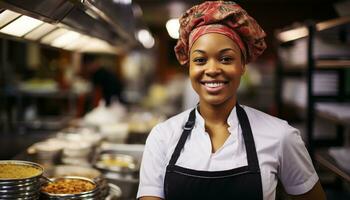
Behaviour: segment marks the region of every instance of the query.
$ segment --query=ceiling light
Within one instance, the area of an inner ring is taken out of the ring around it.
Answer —
[[[308,29],[305,27],[299,27],[301,28],[291,29],[293,30],[284,31],[278,34],[277,36],[280,41],[285,42],[290,41],[307,36],[308,34]]]
[[[90,40],[91,42],[91,37],[85,35],[81,35],[81,37],[79,37],[75,40],[71,42],[71,43],[64,47],[64,49],[71,50],[78,50],[78,51],[89,45]]]
[[[113,0],[114,3],[121,4],[130,5],[132,2],[132,0]]]
[[[38,27],[25,35],[24,38],[31,40],[37,40],[39,39],[56,28],[56,26],[46,23],[44,23]]]
[[[67,32],[62,35],[61,35],[53,40],[51,44],[51,45],[56,47],[61,48],[69,44],[74,41],[81,36],[80,35],[80,34],[74,31],[69,31]]]
[[[68,30],[63,28],[59,28],[55,30],[43,37],[41,40],[42,43],[50,45],[55,39],[68,32]]]
[[[42,24],[43,22],[39,20],[26,16],[21,16],[12,22],[1,29],[0,30],[1,33],[3,33],[19,37],[21,37],[30,31]]]
[[[81,50],[84,52],[99,52],[110,53],[115,54],[117,50],[108,43],[100,39],[94,38],[90,38],[88,43],[89,44],[82,48]]]
[[[145,29],[142,29],[138,31],[137,36],[138,40],[142,43],[145,48],[152,48],[154,46],[155,42],[153,37],[149,31]]]
[[[175,18],[171,19],[169,19],[166,24],[166,28],[170,37],[174,39],[178,39],[179,37],[179,27],[180,29],[179,19]]]
[[[1,13],[0,14],[0,27],[1,27],[5,25],[15,19],[20,16],[20,14],[9,10],[6,10]]]

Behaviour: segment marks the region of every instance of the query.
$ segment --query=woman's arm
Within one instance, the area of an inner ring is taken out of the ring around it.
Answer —
[[[312,189],[308,192],[304,194],[300,195],[291,195],[291,199],[296,200],[326,200],[326,197],[324,192],[320,183],[320,181],[318,181]]]
[[[145,197],[141,197],[140,200],[162,200],[162,199],[158,197],[148,196],[143,196]]]

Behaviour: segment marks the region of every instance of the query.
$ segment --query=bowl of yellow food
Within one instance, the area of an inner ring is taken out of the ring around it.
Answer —
[[[0,199],[37,199],[40,194],[39,192],[41,184],[40,180],[42,176],[43,172],[43,168],[39,165],[35,163],[26,161],[14,160],[2,160],[0,163]]]
[[[122,173],[131,173],[138,172],[139,168],[137,161],[135,158],[129,155],[124,154],[112,153],[103,153],[98,156],[97,161],[95,164],[95,167],[101,170],[105,170]]]

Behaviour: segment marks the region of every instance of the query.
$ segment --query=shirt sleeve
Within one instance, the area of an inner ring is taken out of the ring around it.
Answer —
[[[310,157],[303,141],[298,130],[288,125],[287,126],[286,131],[283,136],[280,143],[280,154],[279,156],[280,164],[278,173],[280,181],[281,181],[287,193],[293,195],[298,195],[303,194],[311,190],[318,180],[318,176],[314,168]]]
[[[144,196],[154,196],[164,198],[164,193],[163,189],[165,172],[166,168],[166,142],[164,137],[162,137],[162,132],[160,129],[160,125],[156,125],[152,130],[147,138],[144,152],[140,169],[140,181],[138,190],[137,194],[137,198]]]

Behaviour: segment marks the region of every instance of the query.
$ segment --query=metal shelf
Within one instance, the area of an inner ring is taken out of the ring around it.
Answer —
[[[315,115],[319,117],[330,121],[331,122],[341,125],[348,126],[350,125],[350,119],[346,117],[347,118],[339,118],[341,117],[337,116],[337,113],[334,113],[322,111],[317,108],[317,105],[315,108]],[[302,113],[307,111],[305,106],[304,105],[300,105],[293,102],[292,101],[284,100],[283,105],[285,105],[289,107],[291,107],[297,110],[300,114],[301,111]]]
[[[303,38],[304,38],[310,35],[309,34],[308,27],[305,25],[297,27],[293,28],[292,28],[288,30],[280,31],[276,33],[276,37],[278,41],[282,43],[289,42]],[[329,20],[315,24],[315,31],[321,31],[325,30],[345,24],[350,23],[350,16],[344,16],[346,17],[342,17],[334,19]]]
[[[337,175],[343,179],[348,182],[350,182],[350,173],[349,173],[340,167],[336,162],[329,154],[327,151],[328,150],[319,150],[321,151],[316,151],[315,156],[316,161],[321,165]]]
[[[346,68],[350,68],[350,60],[316,60],[315,63],[315,67],[318,69],[337,69]]]

